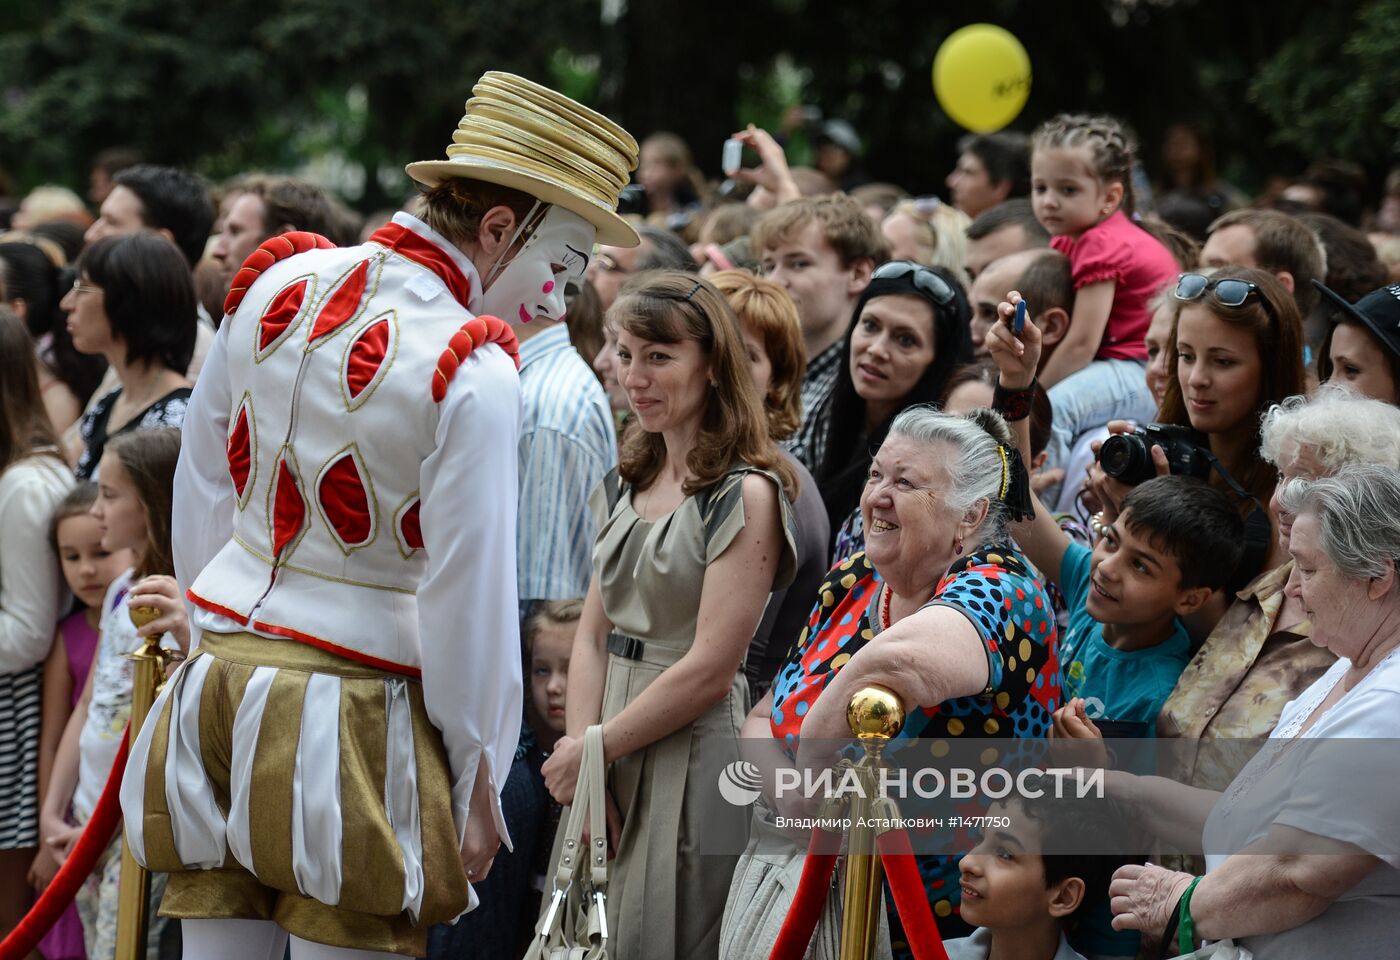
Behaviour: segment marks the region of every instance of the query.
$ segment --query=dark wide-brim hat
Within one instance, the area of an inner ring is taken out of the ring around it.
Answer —
[[[1373,291],[1352,304],[1317,280],[1312,280],[1315,287],[1347,316],[1364,325],[1392,354],[1400,356],[1400,284],[1392,284]]]
[[[636,246],[640,241],[634,227],[616,213],[619,195],[638,162],[638,143],[625,129],[598,113],[554,91],[513,74],[490,70],[476,83],[443,160],[421,161],[408,164],[405,171],[417,182],[431,188],[454,176],[511,187],[573,212],[596,227],[598,243],[626,247]]]

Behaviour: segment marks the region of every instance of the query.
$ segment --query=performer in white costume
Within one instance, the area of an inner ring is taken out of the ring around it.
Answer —
[[[518,738],[522,698],[515,561],[519,395],[514,336],[499,318],[563,317],[565,281],[582,277],[594,242],[634,246],[637,234],[615,212],[619,192],[636,166],[637,143],[619,126],[551,90],[493,71],[479,80],[444,160],[410,164],[407,172],[427,189],[423,221],[402,212],[362,246],[337,250],[315,234],[287,234],[264,243],[235,278],[220,330],[186,414],[174,509],[175,562],[200,635],[195,653],[171,678],[134,743],[122,791],[127,841],[143,866],[171,874],[161,912],[183,919],[187,957],[279,960],[290,933],[293,957],[422,955],[428,925],[453,919],[476,904],[468,881],[482,877],[507,834],[498,799]]]

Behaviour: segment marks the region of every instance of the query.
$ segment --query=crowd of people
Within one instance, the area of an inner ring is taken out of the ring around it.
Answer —
[[[1244,941],[1261,957],[1378,956],[1400,936],[1400,874],[1394,809],[1337,805],[1304,820],[1233,821],[1213,804],[1242,774],[1238,743],[1264,737],[1400,737],[1400,237],[1400,168],[1374,212],[1352,167],[1328,160],[1251,201],[1217,174],[1207,141],[1189,125],[1173,126],[1163,145],[1164,180],[1150,190],[1129,128],[1114,118],[1061,114],[1033,131],[966,137],[940,200],[862,179],[859,136],[839,121],[820,128],[816,168],[790,167],[780,138],[753,126],[734,134],[758,161],[707,184],[674,133],[646,137],[623,208],[640,241],[573,250],[588,269],[528,292],[503,324],[518,345],[520,429],[509,445],[519,493],[511,557],[521,639],[525,699],[493,738],[517,742],[505,766],[464,785],[493,808],[510,849],[462,852],[471,892],[418,890],[414,918],[459,919],[428,931],[430,958],[521,957],[561,850],[560,810],[574,802],[587,728],[601,722],[608,778],[609,957],[767,958],[803,862],[756,853],[783,808],[769,781],[754,811],[726,806],[696,768],[702,750],[801,762],[806,744],[843,738],[850,695],[871,683],[893,689],[909,710],[901,739],[1179,737],[1195,745],[1176,774],[1184,792],[1122,773],[1110,787],[1150,810],[1163,843],[1190,832],[1242,850],[1282,823],[1325,832],[1334,857],[1159,855],[1150,863],[1035,854],[1039,833],[1080,829],[1056,813],[1021,816],[1008,836],[918,861],[928,900],[951,957],[1132,958],[1183,916],[1202,938]],[[484,250],[496,211],[531,218],[508,194],[463,226],[442,218],[450,184],[408,199],[409,219],[359,218],[331,193],[289,176],[246,175],[212,188],[193,174],[114,149],[96,159],[88,201],[59,186],[37,187],[13,208],[0,242],[0,798],[0,935],[14,927],[72,850],[106,780],[132,708],[132,653],[149,635],[186,654],[216,627],[213,602],[187,609],[192,576],[217,559],[191,498],[230,473],[234,492],[198,503],[242,510],[257,469],[250,404],[289,400],[230,392],[225,325],[252,280],[239,271],[264,242],[290,232],[344,252],[398,249],[408,220]],[[330,448],[315,482],[347,506],[340,516],[316,501],[352,579],[355,553],[380,535],[406,558],[450,529],[442,503],[385,488],[355,507],[366,465]],[[113,957],[121,837],[38,950],[46,960]],[[402,334],[386,312],[345,347],[341,387],[352,411],[376,389]],[[262,364],[304,320],[292,284],[269,305],[251,355]],[[723,816],[752,831],[748,853],[702,854],[701,833]],[[222,641],[197,674],[207,686],[254,685]],[[185,918],[201,891],[175,875],[166,903]],[[151,923],[151,950],[178,955],[178,924]],[[886,921],[891,955],[912,955],[892,900]],[[411,940],[374,930],[367,948],[412,953]],[[246,551],[294,549],[275,526]],[[137,630],[128,607],[154,606],[160,617]],[[811,955],[836,956],[829,919]],[[308,896],[326,879],[287,868]],[[275,480],[268,510],[284,515]]]

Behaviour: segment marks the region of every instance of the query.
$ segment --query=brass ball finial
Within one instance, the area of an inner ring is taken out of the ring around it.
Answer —
[[[160,617],[162,612],[157,608],[150,606],[129,606],[128,615],[138,632],[143,628]]]
[[[847,708],[846,719],[854,737],[863,741],[891,739],[898,735],[904,724],[905,712],[899,697],[887,688],[880,686],[869,686],[858,691],[852,698]]]

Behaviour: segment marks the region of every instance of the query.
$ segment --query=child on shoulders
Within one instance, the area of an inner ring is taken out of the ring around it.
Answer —
[[[1131,179],[1135,147],[1129,134],[1115,118],[1061,114],[1039,127],[1032,139],[1032,201],[1036,217],[1052,236],[1051,246],[1069,257],[1076,294],[1069,329],[1040,374],[1040,384],[1047,389],[1096,362],[1127,360],[1141,364],[1147,360],[1143,340],[1151,319],[1147,302],[1179,273],[1178,264],[1165,246],[1130,219],[1133,207]]]

